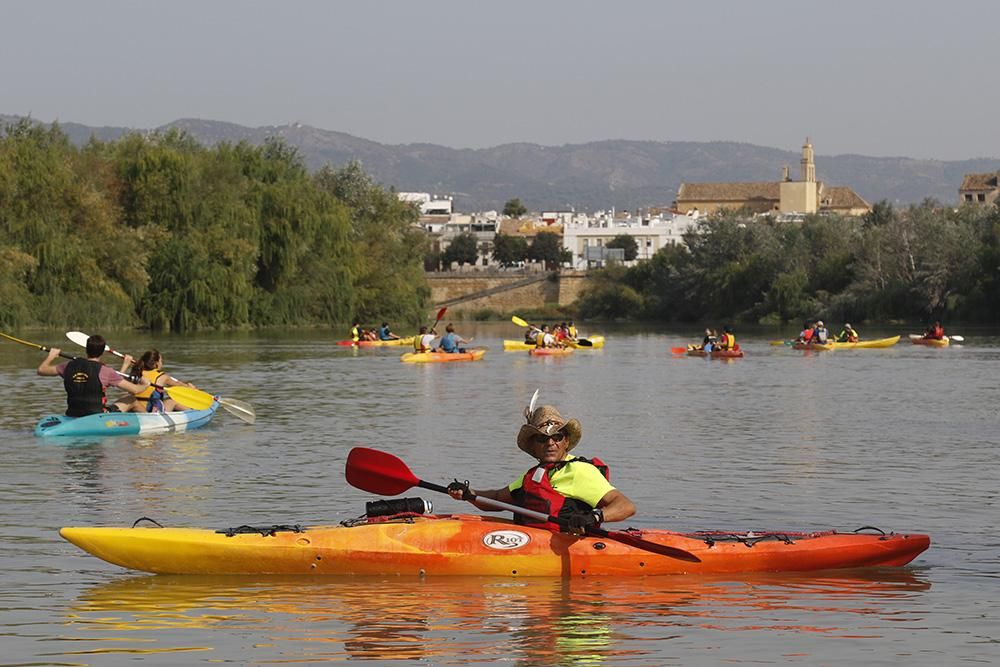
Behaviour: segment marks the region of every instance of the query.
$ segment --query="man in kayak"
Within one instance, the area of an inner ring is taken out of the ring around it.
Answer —
[[[945,338],[945,333],[940,321],[935,321],[932,325],[928,326],[923,336],[924,339],[941,340]]]
[[[822,320],[817,320],[811,340],[812,343],[825,344],[829,341],[829,332],[826,328]]]
[[[705,335],[702,342],[701,349],[707,351],[711,351],[713,347],[717,342],[718,338],[715,332],[709,328],[705,328]]]
[[[388,322],[383,322],[378,332],[379,340],[385,341],[392,340],[397,340],[401,337],[391,332]]]
[[[837,337],[837,342],[858,342],[860,337],[858,332],[854,329],[850,323],[845,323],[844,328]]]
[[[811,340],[814,333],[814,326],[811,320],[805,320],[803,329],[798,337],[794,342],[809,343]]]
[[[739,349],[733,332],[731,327],[726,326],[723,335],[719,338],[718,343],[713,346],[713,349],[724,350],[734,350]]]
[[[442,336],[439,345],[439,351],[447,353],[462,353],[467,352],[465,348],[460,346],[466,344],[471,341],[463,338],[456,333],[452,323],[446,325],[446,334]]]
[[[134,383],[122,377],[109,367],[102,364],[100,360],[106,349],[106,341],[102,336],[92,335],[86,341],[86,359],[73,358],[69,362],[57,365],[54,363],[61,353],[60,348],[51,348],[47,357],[38,367],[37,374],[41,376],[62,376],[67,396],[67,416],[78,417],[104,412],[120,412],[123,406],[118,404],[107,407],[106,388],[110,386],[120,388],[134,395],[142,392],[149,387],[149,380],[144,377]]]
[[[428,326],[421,326],[418,335],[414,339],[414,352],[419,353],[430,352],[432,349],[432,342],[437,336],[436,331],[432,328],[428,331]]]
[[[516,439],[519,448],[538,460],[538,464],[508,486],[493,490],[471,490],[466,482],[454,482],[448,486],[449,495],[458,500],[470,500],[471,494],[520,506],[564,519],[575,533],[603,523],[625,520],[635,513],[634,503],[607,480],[607,467],[597,458],[590,460],[567,455],[581,439],[582,427],[577,419],[564,419],[554,406],[542,405],[526,416],[528,422],[521,426]],[[534,520],[515,513],[515,522],[530,525],[538,525]],[[479,509],[496,511],[494,507],[472,501]],[[548,528],[557,529],[555,525],[545,524]]]

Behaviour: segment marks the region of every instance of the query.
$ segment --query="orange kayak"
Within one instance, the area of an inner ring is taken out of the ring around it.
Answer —
[[[426,515],[408,514],[362,519],[336,526],[313,527],[279,526],[222,531],[182,528],[67,527],[60,530],[61,537],[103,560],[130,569],[163,574],[189,574],[414,575],[539,576],[565,577],[574,576],[694,574],[698,575],[767,572],[799,572],[830,569],[905,565],[929,547],[928,535],[885,533],[868,528],[852,532],[711,532],[681,533],[658,530],[628,531],[641,539],[682,549],[694,554],[700,562],[689,562],[600,537],[581,537],[518,525],[508,520],[472,515]]]
[[[948,337],[940,339],[930,339],[919,337],[911,337],[912,344],[936,347],[943,347],[951,345]]]

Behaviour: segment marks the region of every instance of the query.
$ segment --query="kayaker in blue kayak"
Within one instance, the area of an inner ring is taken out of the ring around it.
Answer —
[[[470,489],[468,483],[455,481],[448,486],[449,495],[458,500],[469,499],[471,494],[513,504],[564,519],[575,533],[605,522],[623,521],[636,513],[633,502],[608,482],[608,467],[596,458],[571,457],[567,454],[578,444],[583,432],[579,420],[563,418],[556,408],[550,405],[544,405],[525,415],[528,422],[521,426],[516,439],[520,449],[538,460],[538,464],[507,486],[499,489],[482,491]],[[515,513],[515,522],[530,525],[539,525],[531,519]],[[491,506],[471,500],[481,510],[496,510]],[[548,529],[559,530],[556,524],[542,524]]]
[[[47,357],[38,367],[37,374],[41,376],[62,376],[67,396],[67,416],[77,417],[104,412],[122,412],[123,404],[107,405],[106,387],[117,387],[134,395],[140,393],[149,387],[149,379],[141,378],[136,382],[132,382],[122,377],[109,367],[102,364],[100,360],[106,349],[106,341],[102,336],[92,335],[87,339],[86,348],[87,359],[74,358],[66,363],[54,365],[61,352],[60,348],[51,348]]]

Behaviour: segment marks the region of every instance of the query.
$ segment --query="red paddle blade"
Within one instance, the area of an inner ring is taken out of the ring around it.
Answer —
[[[674,354],[685,354],[687,350],[687,348],[676,347],[672,347],[670,351]]]
[[[436,318],[439,321],[443,318],[446,312],[447,308],[448,307],[442,307],[438,312]]]
[[[350,451],[347,459],[345,473],[348,484],[365,491],[382,495],[398,495],[418,484],[420,480],[415,477],[403,461],[391,454],[364,447],[356,447]]]

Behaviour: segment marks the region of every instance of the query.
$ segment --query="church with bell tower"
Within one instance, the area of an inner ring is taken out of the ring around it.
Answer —
[[[800,180],[796,181],[791,180],[786,166],[783,174],[784,178],[779,185],[779,213],[796,213],[815,214],[818,210],[818,185],[816,180],[813,148],[808,137],[802,147],[802,156],[800,162]]]
[[[710,214],[721,209],[736,210],[744,209],[756,214],[805,215],[820,213],[850,216],[860,216],[870,211],[872,206],[848,186],[831,186],[817,180],[813,146],[808,136],[802,148],[799,179],[794,181],[790,176],[788,165],[782,168],[781,180],[776,182],[697,183],[681,183],[673,206],[680,212],[689,213],[696,210],[701,214]]]

